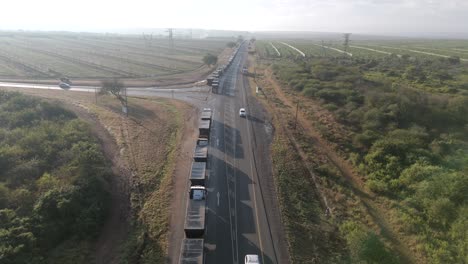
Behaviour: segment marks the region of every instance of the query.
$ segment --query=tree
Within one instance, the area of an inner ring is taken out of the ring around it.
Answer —
[[[460,57],[456,56],[452,56],[447,59],[449,63],[453,65],[457,65],[460,64]]]
[[[242,42],[244,39],[245,38],[241,35],[238,35],[237,40],[237,42]]]
[[[207,54],[203,57],[203,62],[207,65],[209,66],[214,65],[217,63],[218,59],[218,57],[212,54],[209,53]]]
[[[124,85],[120,80],[116,79],[111,79],[113,80],[103,80],[101,83],[101,89],[100,93],[109,93],[115,96],[120,102],[123,108],[127,106],[126,89]]]
[[[232,48],[234,48],[237,44],[235,42],[231,41],[227,43],[227,47]]]

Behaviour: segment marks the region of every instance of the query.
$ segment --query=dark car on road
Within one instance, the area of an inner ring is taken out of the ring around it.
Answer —
[[[59,87],[63,89],[70,89],[71,88],[70,84],[64,82],[60,82],[62,83],[59,83]]]

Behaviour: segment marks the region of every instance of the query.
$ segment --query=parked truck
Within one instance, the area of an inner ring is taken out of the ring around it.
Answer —
[[[207,162],[208,154],[208,146],[209,144],[208,139],[204,138],[200,138],[197,140],[197,144],[195,148],[193,157],[195,162]]]
[[[212,87],[212,93],[217,94],[218,94],[219,90],[219,84],[217,83],[215,84],[213,84]]]
[[[205,216],[206,198],[207,192],[205,187],[196,185],[190,187],[189,195],[189,199],[187,205],[184,229],[186,237],[189,238],[199,238],[203,236],[205,229]]]
[[[215,78],[211,75],[207,77],[207,85],[210,86],[211,86],[214,79]]]
[[[212,116],[212,112],[210,108],[204,108],[201,114],[201,120],[210,120],[211,122]]]
[[[211,120],[200,120],[199,123],[199,138],[209,138],[210,132],[210,130]]]
[[[189,179],[191,183],[191,185],[194,185],[205,186],[206,172],[206,162],[192,162],[191,170]]]
[[[179,260],[179,264],[203,264],[204,262],[204,239],[195,239],[187,238],[182,240],[181,252]]]

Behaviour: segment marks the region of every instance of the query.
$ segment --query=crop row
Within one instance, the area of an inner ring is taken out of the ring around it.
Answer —
[[[92,78],[107,77],[151,77],[174,74],[197,69],[202,65],[202,58],[208,52],[219,55],[227,41],[195,40],[176,40],[173,48],[167,39],[154,39],[149,43],[141,38],[133,37],[82,37],[48,36],[32,37],[12,35],[7,36],[0,36],[0,61],[2,65],[0,69],[0,77],[55,77],[63,75],[74,77],[88,77]]]
[[[418,58],[431,58],[457,56],[463,61],[468,61],[468,41],[463,42],[459,41],[451,46],[443,43],[438,46],[420,42],[413,43],[389,41],[388,42],[382,41],[378,42],[374,41],[357,41],[351,43],[347,50],[353,57],[364,58],[380,58],[392,55],[407,55]],[[309,40],[285,40],[284,42],[293,46],[306,54],[306,56],[329,56],[334,57],[341,56],[345,56],[343,43],[338,41],[326,41],[322,42]],[[281,57],[291,57],[299,55],[297,51],[281,43],[283,41],[273,41],[281,53]],[[274,57],[275,53],[270,50],[268,45],[269,41],[257,41],[258,52],[264,57]]]

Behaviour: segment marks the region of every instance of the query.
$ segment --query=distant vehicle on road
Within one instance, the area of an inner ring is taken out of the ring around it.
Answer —
[[[259,256],[258,255],[254,255],[250,254],[245,256],[245,264],[260,264]]]
[[[239,116],[242,117],[246,117],[246,112],[245,108],[240,108],[239,112]]]
[[[71,85],[67,83],[63,82],[61,82],[60,84],[59,82],[59,87],[63,89],[70,89],[71,87]]]

